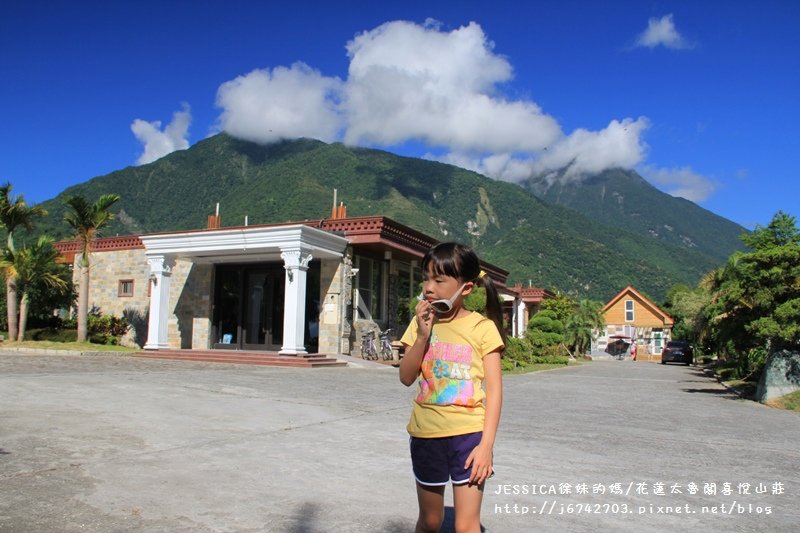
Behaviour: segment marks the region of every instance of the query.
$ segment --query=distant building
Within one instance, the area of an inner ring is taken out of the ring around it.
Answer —
[[[392,328],[395,339],[401,335],[411,317],[409,303],[417,296],[422,278],[418,261],[437,240],[383,216],[347,218],[341,207],[330,219],[292,223],[220,228],[219,216],[210,216],[207,229],[98,239],[93,243],[90,294],[90,304],[105,313],[128,317],[133,326],[129,341],[150,350],[169,349],[261,350],[301,356],[310,353],[359,355],[361,333],[369,330]],[[511,334],[523,335],[530,305],[535,305],[536,298],[529,290],[524,295],[505,286],[509,272],[485,262],[481,266],[500,288]],[[78,244],[72,240],[55,243],[65,261],[75,264]],[[75,283],[79,276],[75,265]]]
[[[660,355],[664,345],[671,337],[671,331],[674,324],[674,320],[650,300],[637,291],[632,286],[628,286],[610,300],[601,311],[606,323],[606,327],[592,344],[592,355],[624,355],[628,357],[634,354],[637,360],[657,359]]]
[[[555,293],[546,289],[531,286],[527,287],[523,287],[522,283],[517,283],[514,287],[512,291],[516,300],[518,308],[515,314],[517,322],[518,322],[514,330],[520,332],[519,336],[523,336],[528,322],[534,315],[540,311],[543,300],[549,298],[555,297]]]

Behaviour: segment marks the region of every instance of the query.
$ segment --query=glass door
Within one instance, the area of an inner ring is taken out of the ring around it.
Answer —
[[[269,268],[247,269],[245,276],[246,280],[244,297],[246,301],[244,328],[242,333],[243,339],[243,348],[250,349],[278,350],[282,346],[284,294],[284,268],[280,268]]]
[[[241,316],[241,271],[237,269],[223,268],[218,268],[216,276],[215,299],[213,325],[213,348],[220,349],[238,349],[241,336],[240,320]]]
[[[217,267],[212,335],[213,339],[212,346],[217,349],[279,350],[282,344],[284,297],[284,268],[278,265],[260,266],[221,266]]]

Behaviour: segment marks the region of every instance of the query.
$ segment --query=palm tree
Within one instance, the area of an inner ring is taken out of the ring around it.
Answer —
[[[94,204],[90,204],[84,197],[76,195],[69,198],[64,202],[69,209],[64,215],[64,219],[74,230],[75,239],[80,242],[80,258],[78,264],[80,272],[77,325],[77,342],[86,342],[88,335],[87,323],[88,319],[90,252],[92,243],[99,233],[113,218],[114,214],[109,211],[110,207],[120,199],[119,195],[107,194],[101,196]]]
[[[42,284],[63,291],[67,289],[68,283],[57,271],[55,262],[60,253],[52,247],[53,238],[46,236],[41,236],[33,246],[29,247],[25,246],[14,252],[7,250],[4,259],[0,262],[0,266],[9,269],[13,269],[16,273],[17,282],[22,289],[22,296],[19,308],[18,340],[23,341],[25,336],[31,291],[35,285]]]
[[[602,315],[601,311],[603,304],[592,300],[581,300],[575,310],[567,319],[565,323],[565,340],[573,349],[575,356],[583,354],[589,349],[595,331],[602,330],[605,326],[605,321]]]
[[[10,254],[12,256],[16,253],[14,241],[14,232],[18,227],[32,228],[34,217],[44,217],[47,213],[45,209],[37,205],[29,207],[24,200],[23,195],[18,195],[13,199],[11,195],[12,186],[9,182],[0,187],[0,227],[5,228],[7,232],[6,255]],[[8,338],[10,342],[16,340],[18,335],[18,305],[17,272],[11,263],[2,268],[6,283]]]

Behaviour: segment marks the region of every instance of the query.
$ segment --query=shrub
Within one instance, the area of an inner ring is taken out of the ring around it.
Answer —
[[[748,378],[758,380],[764,368],[768,355],[767,349],[763,347],[757,347],[750,350],[747,354],[747,365],[746,370],[742,372],[742,378]]]
[[[532,355],[530,345],[526,340],[512,337],[508,337],[507,342],[508,344],[503,355],[504,361],[515,362],[518,364],[523,364],[529,362]],[[516,365],[512,364],[512,368]]]
[[[463,305],[465,309],[481,313],[485,313],[486,305],[486,290],[482,287],[475,287],[471,293],[467,297],[464,301]]]
[[[507,358],[503,358],[501,361],[501,367],[503,371],[509,371],[514,369],[519,365],[517,361]]]
[[[535,364],[558,364],[567,365],[569,362],[569,358],[565,356],[559,355],[545,355],[541,356],[532,356],[531,362]]]
[[[88,325],[89,341],[96,344],[114,345],[118,345],[121,337],[126,334],[129,328],[129,324],[125,318],[121,318],[111,315],[102,315],[99,310],[95,308],[90,311],[88,318]]]
[[[557,319],[554,311],[541,311],[529,320],[525,335],[535,355],[547,355],[547,351],[550,347],[559,345],[564,342],[564,327],[562,322]]]
[[[538,349],[534,346],[534,353],[531,358],[531,362],[537,364],[562,364],[567,365],[570,359],[570,355],[567,349],[562,345],[549,345]]]
[[[66,342],[76,342],[77,333],[75,329],[51,328],[42,328],[40,329],[31,329],[26,332],[26,338],[35,341]]]

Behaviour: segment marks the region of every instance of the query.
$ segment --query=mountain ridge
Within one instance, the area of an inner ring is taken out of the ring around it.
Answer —
[[[62,223],[64,198],[77,193],[92,199],[109,192],[121,195],[116,218],[105,235],[183,230],[205,227],[206,217],[220,204],[223,226],[242,225],[246,215],[251,225],[317,219],[329,216],[333,188],[337,188],[350,216],[383,215],[442,240],[458,240],[472,245],[484,259],[510,271],[509,283],[528,283],[605,301],[629,283],[653,297],[662,297],[675,282],[693,284],[709,270],[722,263],[717,255],[645,237],[632,229],[601,224],[572,209],[541,199],[519,185],[495,180],[452,165],[396,155],[384,151],[304,139],[260,145],[218,134],[149,164],[122,169],[68,188],[56,197],[41,204],[52,214],[41,228],[57,238],[69,238],[67,229]]]
[[[701,249],[719,261],[724,262],[733,250],[743,250],[744,246],[738,237],[747,231],[744,227],[717,215],[683,198],[672,196],[657,189],[634,171],[615,168],[600,173],[582,180],[570,181],[561,180],[553,183],[543,177],[532,177],[521,184],[543,201],[576,210],[601,223],[621,228],[681,247]]]

